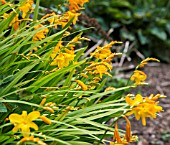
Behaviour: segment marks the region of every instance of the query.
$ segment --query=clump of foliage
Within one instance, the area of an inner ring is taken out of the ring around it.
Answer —
[[[126,144],[137,140],[136,136],[132,135],[131,130],[131,124],[126,116],[134,114],[137,120],[142,119],[142,124],[146,126],[146,118],[151,117],[156,119],[156,113],[163,111],[162,107],[158,105],[158,98],[166,97],[159,94],[143,98],[140,94],[134,95],[130,94],[124,97],[123,93],[128,89],[136,87],[140,85],[146,85],[145,81],[147,77],[145,73],[138,69],[142,67],[150,61],[160,61],[154,58],[147,58],[140,63],[128,81],[126,86],[119,88],[109,87],[104,90],[103,89],[108,77],[113,77],[110,73],[112,70],[112,59],[121,54],[110,51],[114,44],[122,42],[113,41],[103,46],[98,46],[96,50],[83,60],[81,57],[87,48],[81,45],[81,41],[89,41],[89,39],[82,36],[83,30],[77,32],[71,33],[72,26],[76,24],[80,11],[87,0],[69,0],[65,2],[65,12],[58,14],[52,12],[45,15],[40,18],[38,16],[39,6],[40,0],[37,0],[34,8],[34,0],[21,0],[16,4],[4,0],[0,0],[0,33],[0,75],[1,79],[0,84],[0,144],[22,144],[33,143],[42,145],[51,144],[75,145],[78,144],[88,145],[93,144],[104,144],[108,143],[113,144]],[[126,131],[118,130],[117,120],[123,116],[127,122]],[[114,119],[111,125],[107,125],[107,121]],[[113,140],[107,140],[107,138],[111,138],[114,134]]]
[[[161,0],[152,0],[144,1],[140,0],[136,1],[132,0],[116,0],[104,1],[96,0],[92,0],[87,6],[86,13],[90,16],[96,18],[101,25],[105,30],[109,30],[111,28],[115,28],[113,33],[112,38],[116,40],[127,41],[125,40],[135,43],[135,47],[147,57],[150,56],[155,56],[165,61],[170,62],[170,57],[169,59],[170,53],[170,15],[169,11],[170,7],[170,0],[159,1]],[[134,50],[129,50],[130,52]]]

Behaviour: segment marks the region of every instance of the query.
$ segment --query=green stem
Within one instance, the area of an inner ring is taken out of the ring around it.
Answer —
[[[36,6],[34,11],[33,22],[34,23],[35,23],[38,17],[39,8],[40,0],[36,0]]]
[[[138,66],[137,65],[135,69],[129,78],[126,85],[127,87],[129,85],[130,79],[134,73],[134,71],[138,69],[140,64]]]

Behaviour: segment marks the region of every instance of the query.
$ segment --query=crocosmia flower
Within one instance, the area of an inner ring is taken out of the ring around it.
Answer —
[[[12,124],[14,124],[14,127],[12,131],[14,132],[21,131],[24,137],[25,137],[29,136],[30,128],[33,128],[34,130],[38,130],[38,126],[33,122],[32,121],[40,117],[40,112],[38,111],[34,111],[30,113],[27,116],[27,111],[23,111],[21,115],[14,113],[9,116],[9,119]]]

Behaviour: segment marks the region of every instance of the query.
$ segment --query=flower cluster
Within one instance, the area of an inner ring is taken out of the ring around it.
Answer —
[[[129,115],[127,116],[134,114],[136,119],[136,120],[140,120],[140,118],[142,119],[142,123],[145,127],[146,123],[146,118],[156,118],[156,113],[159,112],[163,111],[162,107],[157,105],[159,104],[158,100],[157,102],[158,98],[166,97],[164,96],[163,96],[159,94],[158,93],[155,97],[152,93],[149,97],[144,97],[144,98],[139,94],[137,94],[133,100],[129,97],[131,96],[129,95],[126,96],[126,101],[129,105],[130,107],[131,105],[131,111],[130,111],[125,115]]]
[[[76,46],[76,44],[80,44],[81,42],[81,40],[88,40],[89,42],[89,39],[82,37],[80,36],[82,35],[78,35],[70,41],[64,46],[62,43],[64,42],[61,40],[57,43],[51,55],[51,57],[53,60],[51,64],[51,66],[55,66],[57,65],[60,69],[69,65],[71,61],[72,62],[73,61],[75,56],[74,51],[74,50]]]
[[[92,53],[91,52],[91,56],[94,56],[95,58],[103,60],[106,59],[107,62],[111,62],[111,61],[114,56],[121,55],[121,53],[112,53],[110,49],[111,49],[112,45],[120,43],[119,44],[123,43],[118,41],[117,41],[114,41],[110,42],[110,43],[103,46],[104,47],[97,46],[96,50]]]

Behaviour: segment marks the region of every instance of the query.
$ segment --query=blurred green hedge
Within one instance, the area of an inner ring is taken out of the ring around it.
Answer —
[[[136,42],[135,48],[136,46],[139,51],[143,53],[146,57],[151,56],[157,57],[163,61],[170,62],[170,12],[169,14],[170,6],[170,0],[135,0],[137,1],[131,0],[110,0],[106,1],[96,0],[92,0],[87,4],[86,14],[92,17],[97,18],[98,21],[105,30],[109,30],[110,28],[114,28],[114,33],[113,31],[112,38],[114,39],[123,41],[123,42],[127,40],[131,42]]]

